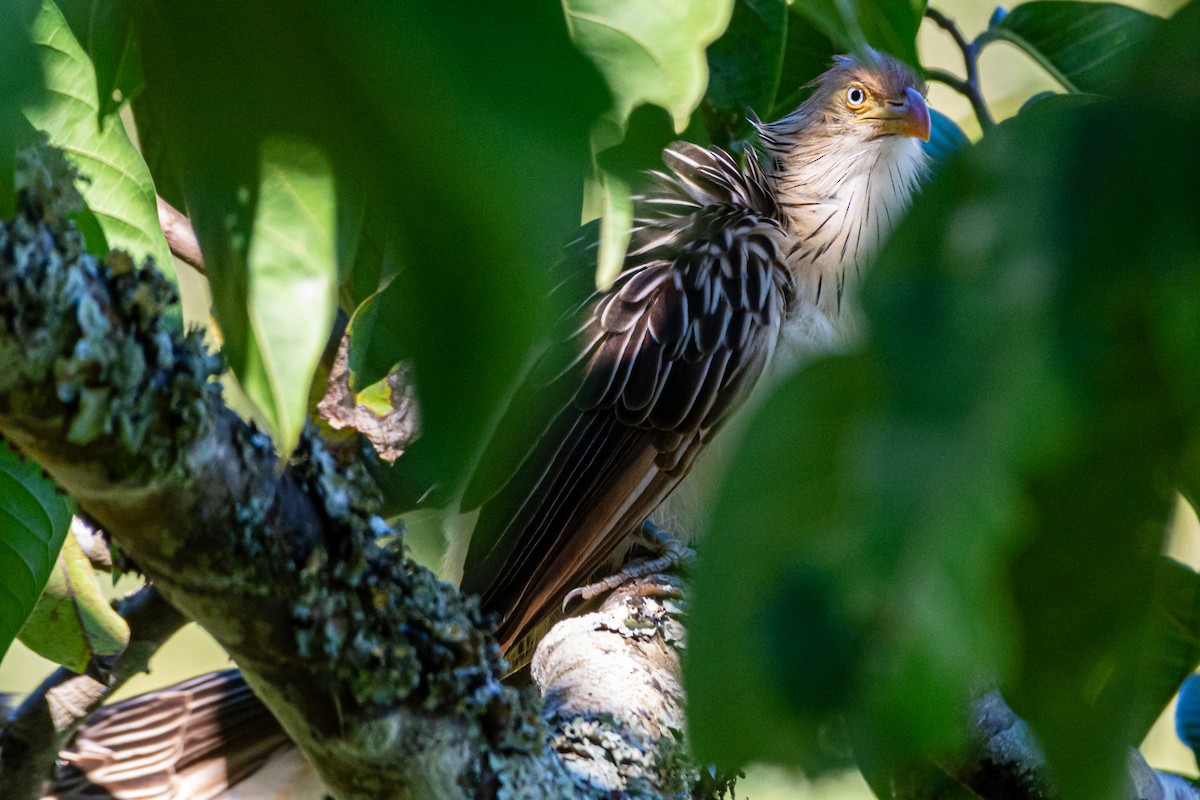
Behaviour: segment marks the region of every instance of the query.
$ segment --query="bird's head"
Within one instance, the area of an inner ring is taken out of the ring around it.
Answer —
[[[921,143],[930,138],[931,120],[924,96],[925,84],[907,65],[882,53],[868,52],[861,57],[841,56],[812,84],[813,92],[795,111],[770,124],[758,124],[760,163],[781,211],[787,217],[789,231],[798,243],[790,264],[804,293],[816,304],[827,303],[835,313],[839,309],[848,270],[856,275],[880,245],[910,201],[930,161]],[[837,285],[837,292],[823,291],[826,285]]]
[[[832,66],[812,83],[813,93],[794,111],[773,123],[756,123],[768,173],[777,179],[780,192],[831,198],[847,191],[858,192],[855,179],[864,179],[876,170],[890,170],[899,191],[895,200],[905,202],[928,160],[920,145],[930,137],[930,114],[924,97],[925,84],[909,66],[883,53],[868,51],[861,58],[847,55],[835,57]]]
[[[909,66],[885,54],[872,51],[862,60],[852,56],[837,56],[832,67],[821,75],[814,84],[814,93],[795,113],[808,117],[829,135],[848,135],[868,139],[892,136],[906,136],[928,141],[930,134],[930,115],[924,98],[925,85]]]

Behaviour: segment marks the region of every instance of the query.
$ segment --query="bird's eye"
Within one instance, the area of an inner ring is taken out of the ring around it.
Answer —
[[[862,106],[865,102],[866,96],[864,89],[858,86],[852,86],[847,90],[846,97],[847,103],[850,107],[855,108]]]

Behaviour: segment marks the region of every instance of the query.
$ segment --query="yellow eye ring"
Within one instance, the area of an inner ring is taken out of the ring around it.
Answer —
[[[866,101],[866,92],[861,86],[853,85],[848,88],[845,95],[847,104],[850,108],[855,109],[862,107]]]

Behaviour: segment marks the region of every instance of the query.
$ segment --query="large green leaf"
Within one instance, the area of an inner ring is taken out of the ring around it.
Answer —
[[[101,590],[95,571],[74,536],[67,536],[55,562],[45,589],[20,634],[21,641],[33,651],[78,673],[85,672],[94,657],[110,658],[120,654],[128,644],[130,633],[127,622],[115,612]]]
[[[809,85],[813,79],[831,65],[832,58],[839,50],[827,34],[813,24],[810,18],[798,11],[798,5],[793,2],[786,26],[786,39],[778,89],[768,114],[770,119],[776,119],[792,111],[809,95]]]
[[[626,137],[634,110],[643,105],[658,106],[668,111],[676,134],[683,131],[705,92],[709,78],[705,49],[727,28],[735,0],[704,0],[700,2],[648,4],[637,0],[567,0],[563,4],[572,40],[598,67],[608,83],[613,103],[608,116],[592,133],[593,152],[599,153],[618,144]],[[602,219],[597,276],[598,284],[607,285],[615,276],[623,260],[632,218],[630,176],[601,171],[592,185]],[[658,152],[669,140],[668,136],[652,141],[645,135],[653,126],[634,133],[635,145],[624,149],[644,155],[640,168],[652,168],[658,165]]]
[[[682,131],[709,83],[704,49],[726,29],[734,5],[733,0],[706,0],[688,3],[646,3],[641,0],[566,0],[563,4],[573,40],[604,74],[612,92],[615,118],[623,121],[638,104],[648,103],[660,106],[670,111],[677,131]]]
[[[769,118],[779,84],[787,38],[788,8],[786,0],[736,0],[728,27],[722,36],[708,48],[709,82],[703,107],[710,134],[715,142],[726,146],[729,141],[747,133],[747,116],[750,112]]]
[[[796,0],[792,5],[793,10],[805,16],[834,41],[846,50],[859,53],[870,47],[888,52],[914,66],[920,67],[916,47],[916,36],[925,8],[925,0]]]
[[[32,611],[50,574],[70,524],[72,512],[70,503],[33,462],[21,459],[6,445],[0,442],[0,575],[5,576],[0,583],[0,660]]]
[[[1029,54],[1069,91],[1106,94],[1115,89],[1129,56],[1162,26],[1163,19],[1128,6],[1111,3],[1076,2],[1072,0],[1036,0],[1018,5],[984,33],[984,41],[1001,40],[1010,42]]]
[[[48,99],[44,103],[27,107],[26,114],[31,124],[48,135],[51,144],[63,149],[76,162],[82,175],[78,188],[103,231],[108,247],[126,250],[138,261],[147,256],[154,257],[160,270],[169,275],[174,273],[169,248],[159,227],[153,182],[146,166],[115,115],[101,121],[94,69],[58,9],[50,0],[43,0],[32,32],[46,76]]]
[[[438,484],[452,486],[480,444],[489,420],[524,363],[535,332],[543,328],[547,274],[563,241],[579,220],[582,181],[592,168],[587,135],[606,102],[602,79],[570,43],[561,7],[550,3],[516,11],[505,4],[417,5],[370,0],[336,9],[308,0],[287,4],[287,25],[279,25],[280,5],[225,0],[150,2],[139,29],[146,86],[134,109],[155,119],[142,144],[176,175],[207,260],[227,362],[240,378],[246,376],[253,333],[246,324],[247,265],[261,141],[279,133],[314,143],[329,159],[336,181],[378,214],[404,268],[394,281],[408,311],[375,338],[394,349],[391,362],[411,358],[422,409],[422,432]],[[379,263],[347,254],[351,292],[359,302],[379,287]],[[360,266],[372,273],[361,282],[353,272]],[[339,230],[336,240],[352,244]]]
[[[325,156],[309,144],[274,138],[264,141],[252,237],[248,255],[247,284],[243,311],[251,337],[246,343],[247,361],[240,383],[268,421],[280,449],[286,456],[295,445],[306,420],[309,390],[316,367],[328,339],[336,305],[337,270],[334,243],[334,185],[330,166]]]

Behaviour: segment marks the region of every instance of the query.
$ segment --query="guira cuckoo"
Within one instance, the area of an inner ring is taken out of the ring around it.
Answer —
[[[499,639],[505,651],[560,605],[569,591],[587,581],[623,542],[673,494],[708,445],[770,371],[772,361],[793,361],[794,350],[826,350],[850,333],[845,292],[904,210],[928,161],[920,142],[929,138],[930,120],[922,83],[906,64],[873,52],[867,62],[843,55],[815,82],[813,94],[794,112],[769,125],[755,122],[760,148],[748,149],[742,166],[723,149],[676,142],[663,152],[668,172],[652,173],[653,188],[637,200],[634,229],[623,266],[611,287],[591,294],[564,314],[559,335],[516,397],[500,432],[532,443],[515,467],[501,455],[485,456],[463,499],[463,508],[482,507],[466,556],[461,586],[500,617]],[[567,272],[591,276],[595,272],[595,243],[577,239],[566,260]]]
[[[768,374],[797,351],[820,352],[853,335],[847,292],[909,202],[928,161],[919,143],[931,134],[923,84],[908,67],[883,54],[863,61],[843,55],[813,83],[814,92],[798,109],[774,123],[756,123],[759,148],[748,151],[742,166],[727,152],[678,142],[663,153],[668,172],[651,174],[653,186],[637,203],[636,224],[622,270],[610,288],[584,297],[562,318],[559,342],[548,350],[517,396],[502,425],[532,445],[516,465],[485,456],[477,472],[500,480],[476,480],[464,495],[464,507],[482,506],[461,584],[500,617],[500,640],[506,649],[597,571],[619,545],[668,499],[718,432]],[[51,792],[59,800],[83,800],[103,788],[152,800],[174,797],[219,798],[232,780],[285,757],[286,737],[234,672],[210,675],[111,707],[83,726]],[[571,246],[563,268],[590,279],[595,267],[595,246],[583,239]]]

